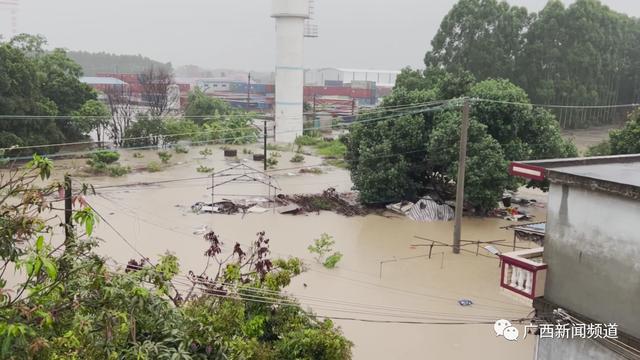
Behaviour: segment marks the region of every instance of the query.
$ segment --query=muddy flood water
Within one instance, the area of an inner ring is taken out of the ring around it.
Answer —
[[[384,216],[346,217],[329,212],[303,215],[283,215],[271,210],[263,214],[230,215],[194,214],[189,207],[197,201],[211,202],[210,179],[186,179],[207,176],[195,171],[198,164],[213,167],[218,171],[250,157],[239,148],[239,160],[224,159],[221,149],[214,148],[214,156],[203,160],[194,146],[188,154],[174,154],[169,167],[157,173],[137,172],[119,178],[103,177],[75,178],[95,186],[98,194],[87,198],[88,202],[115,227],[141,252],[153,260],[168,250],[179,257],[182,273],[203,271],[206,261],[203,255],[206,245],[199,230],[206,226],[220,235],[227,251],[231,251],[234,243],[248,244],[254,240],[258,231],[266,231],[273,257],[301,257],[309,267],[287,290],[318,315],[341,318],[335,321],[354,344],[354,359],[527,359],[533,357],[534,337],[516,341],[508,341],[494,334],[493,322],[501,318],[514,319],[527,317],[532,309],[504,295],[499,288],[500,267],[497,257],[475,255],[476,245],[465,247],[472,252],[455,255],[446,247],[434,248],[431,260],[426,257],[429,248],[411,245],[426,244],[415,236],[451,243],[453,222],[416,222],[394,215]],[[297,169],[272,171],[281,193],[316,193],[333,186],[339,191],[349,191],[352,185],[347,170],[324,167],[324,174],[300,174]],[[506,239],[505,244],[511,244],[513,232],[499,228],[513,223],[497,218],[464,218],[462,237],[469,240],[489,240]],[[97,228],[97,236],[105,240],[97,251],[120,264],[141,257],[102,221]],[[336,239],[335,249],[345,255],[335,269],[326,269],[314,260],[306,248],[322,233],[327,233]],[[268,195],[267,185],[252,183],[230,183],[216,188],[215,200],[245,198]],[[136,167],[158,159],[154,151],[143,151],[144,158],[134,158],[125,150],[121,162]],[[283,152],[278,169],[321,164],[321,159],[307,156],[303,164],[290,163],[291,153]],[[84,160],[60,160],[55,163],[71,173],[84,165]],[[169,180],[185,179],[180,181],[122,187],[116,185]],[[544,208],[527,208],[536,215],[535,221],[544,220]],[[460,299],[473,300],[471,307],[458,305]],[[246,160],[247,165],[261,169],[261,163]],[[531,243],[522,242],[517,245],[533,247]],[[545,197],[532,191],[528,196]],[[490,255],[480,247],[480,255]],[[509,251],[509,247],[499,247],[503,251]],[[460,321],[467,324],[446,324]],[[524,325],[517,325],[522,334]]]

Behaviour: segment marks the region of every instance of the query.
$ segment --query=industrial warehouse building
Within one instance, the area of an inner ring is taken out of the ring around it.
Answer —
[[[380,70],[358,69],[332,68],[322,68],[320,69],[309,69],[305,71],[305,85],[322,86],[330,86],[356,83],[361,82],[370,82],[374,83],[379,87],[393,87],[400,72],[395,70]]]

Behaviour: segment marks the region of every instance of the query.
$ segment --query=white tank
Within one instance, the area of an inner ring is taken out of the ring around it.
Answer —
[[[276,134],[275,138],[277,142],[285,142],[290,143],[294,141],[296,137],[302,135],[303,125],[303,94],[304,78],[303,55],[304,25],[305,19],[309,18],[309,0],[272,0],[272,16],[276,21],[276,51],[275,108]]]

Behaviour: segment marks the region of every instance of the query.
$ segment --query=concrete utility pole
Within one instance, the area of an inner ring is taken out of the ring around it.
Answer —
[[[250,111],[250,103],[251,85],[251,76],[249,71],[248,75],[248,79],[247,96],[247,111]]]
[[[461,233],[462,217],[463,212],[464,196],[465,167],[468,136],[469,118],[469,102],[467,98],[464,99],[460,135],[458,170],[456,194],[455,221],[453,239],[453,254],[460,254]]]
[[[267,121],[265,120],[264,119],[263,126],[263,170],[267,172]]]
[[[67,173],[64,177],[64,196],[65,218],[65,246],[70,246],[74,240],[74,236],[72,214],[73,216],[72,209],[73,202],[72,199],[72,183],[71,178]]]

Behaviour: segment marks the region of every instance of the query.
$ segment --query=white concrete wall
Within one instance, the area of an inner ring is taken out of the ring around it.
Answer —
[[[275,85],[276,89],[275,100],[276,142],[293,142],[297,136],[302,135],[303,125],[303,93],[304,79],[303,56],[304,21],[308,14],[308,0],[273,0],[273,15],[276,21],[276,68]]]
[[[585,339],[546,339],[540,339],[537,354],[537,360],[623,360],[624,358],[598,343],[593,340]]]
[[[602,323],[618,323],[619,330],[640,338],[640,202],[618,196],[574,186],[552,184],[549,195],[547,231],[544,255],[548,268],[545,292],[545,297],[552,302]]]

